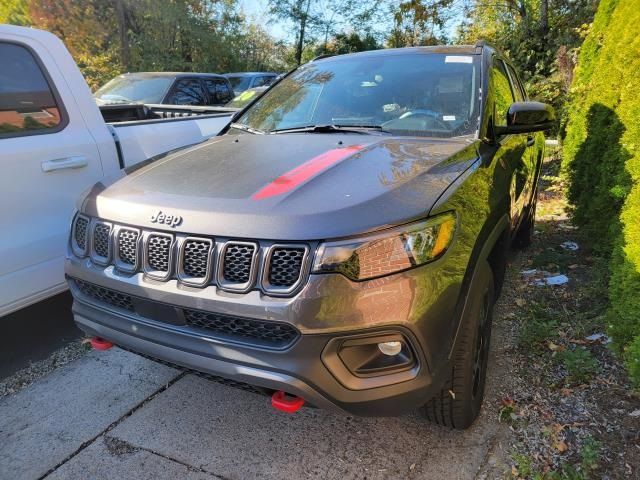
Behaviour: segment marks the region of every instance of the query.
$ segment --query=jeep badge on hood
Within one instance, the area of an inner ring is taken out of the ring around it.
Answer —
[[[158,212],[151,216],[151,222],[154,223],[166,224],[174,228],[182,223],[182,217],[177,215],[169,215],[164,213],[160,210],[156,211]]]

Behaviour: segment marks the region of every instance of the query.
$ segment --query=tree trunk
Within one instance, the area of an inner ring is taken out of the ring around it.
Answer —
[[[304,12],[301,11],[300,22],[300,27],[296,49],[296,61],[298,66],[301,65],[301,59],[304,46],[304,42],[305,32],[311,0],[306,0],[306,6]]]
[[[548,33],[549,24],[548,26],[548,7],[549,5],[548,0],[540,0],[540,29],[542,34],[545,35]]]
[[[130,66],[130,57],[128,37],[128,29],[127,18],[125,9],[124,0],[115,0],[116,14],[118,26],[121,57],[121,62],[126,72]]]

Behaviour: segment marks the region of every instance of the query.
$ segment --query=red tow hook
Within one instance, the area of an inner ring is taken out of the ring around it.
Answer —
[[[295,396],[289,395],[283,391],[277,391],[273,393],[271,399],[271,403],[274,408],[281,411],[288,413],[293,413],[297,411],[304,405],[305,401],[303,398]]]
[[[109,349],[113,347],[113,343],[99,337],[92,337],[90,341],[92,347],[97,350],[104,351]]]

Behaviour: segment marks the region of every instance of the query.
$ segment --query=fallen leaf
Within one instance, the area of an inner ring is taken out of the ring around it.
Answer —
[[[567,444],[563,441],[559,441],[555,443],[554,447],[561,453],[567,452],[568,448]]]
[[[573,392],[573,390],[568,388],[562,388],[560,391],[561,395],[566,397],[570,396]]]
[[[550,341],[548,343],[548,348],[552,351],[556,352],[565,350],[565,347],[561,345],[555,344],[554,342]]]
[[[526,305],[526,301],[525,300],[521,298],[517,298],[515,301],[516,305],[520,307],[522,307]]]

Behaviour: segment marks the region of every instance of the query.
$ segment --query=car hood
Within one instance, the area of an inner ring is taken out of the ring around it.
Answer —
[[[404,223],[426,216],[437,199],[452,182],[478,158],[477,145],[471,138],[444,139],[397,137],[372,134],[320,134],[291,133],[274,135],[224,135],[138,168],[109,185],[102,183],[95,185],[81,205],[84,212],[104,219],[147,228],[178,231],[189,234],[279,240],[315,240],[344,237]],[[163,221],[169,216],[177,220],[166,223],[157,222],[159,212]]]

